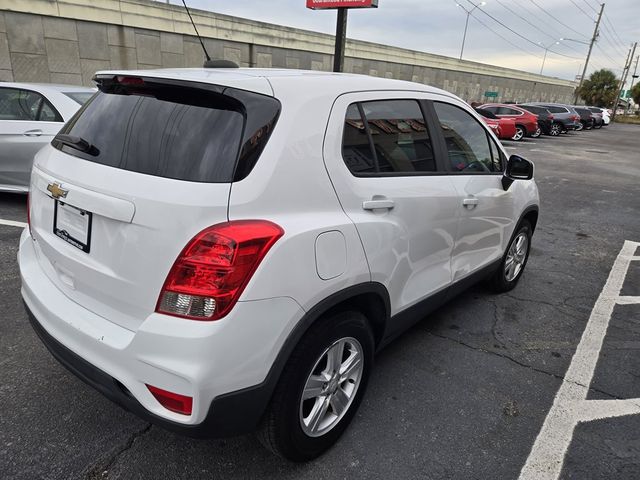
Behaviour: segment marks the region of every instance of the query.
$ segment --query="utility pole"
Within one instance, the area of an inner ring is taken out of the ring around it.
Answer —
[[[601,7],[596,23],[593,35],[590,44],[583,71],[579,84],[575,92],[574,99],[574,104],[577,104],[578,100],[578,93],[583,83],[592,51],[593,46],[597,39],[599,34],[598,30],[605,6],[602,2]]]
[[[635,54],[636,49],[637,45],[637,42],[635,42],[630,53],[627,58],[623,72],[623,78],[622,76],[620,87],[615,98],[614,103],[613,113],[611,119],[612,123],[615,119],[618,105],[622,91],[626,82],[627,75],[629,71],[631,66],[631,62]]]
[[[640,59],[640,55],[637,55],[635,63],[634,72],[632,76],[631,86],[630,87],[630,91],[632,91],[634,86],[635,80],[637,77],[638,79],[637,71],[638,67],[638,63]],[[629,111],[631,102],[629,100],[627,104],[626,115],[630,114],[629,113]]]
[[[344,57],[346,42],[347,21],[348,13],[348,8],[337,8],[337,21],[336,34],[334,58],[334,63],[333,72],[342,72],[344,65]]]

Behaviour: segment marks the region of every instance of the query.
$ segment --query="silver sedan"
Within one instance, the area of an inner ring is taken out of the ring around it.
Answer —
[[[33,158],[37,151],[52,140],[61,128],[94,93],[95,89],[78,86],[0,82],[0,191],[11,192],[27,192]]]

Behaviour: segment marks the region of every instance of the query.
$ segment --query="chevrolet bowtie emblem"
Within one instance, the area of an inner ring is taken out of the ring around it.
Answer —
[[[57,183],[52,183],[47,186],[47,189],[55,199],[64,198],[68,195],[68,190],[66,190],[62,189],[60,185]]]

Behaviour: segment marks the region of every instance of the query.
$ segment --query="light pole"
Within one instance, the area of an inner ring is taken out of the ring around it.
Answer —
[[[484,0],[479,4],[474,4],[470,2],[474,7],[468,11],[463,5],[457,3],[456,5],[463,9],[467,13],[466,19],[463,37],[459,60],[462,60],[463,53],[468,25],[470,14],[476,9],[487,4]]]
[[[540,75],[542,75],[543,70],[546,59],[547,54],[549,50],[553,45],[558,45],[562,40],[563,42],[564,38],[560,38],[560,39],[552,43],[545,47],[542,43],[543,42],[538,42],[539,45],[543,47],[545,51],[540,71]]]

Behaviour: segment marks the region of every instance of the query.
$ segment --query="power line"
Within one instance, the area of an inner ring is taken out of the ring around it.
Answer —
[[[499,0],[496,0],[497,3],[510,12],[514,15],[521,19],[523,21],[530,25],[543,34],[555,40],[559,39],[558,38],[558,37],[550,34],[546,32],[533,23],[528,20],[515,11],[510,8],[510,7]]]
[[[623,49],[614,43],[606,32],[605,30],[601,30],[602,37],[604,38],[615,51],[615,52],[621,56],[627,55],[625,54]]]
[[[607,14],[604,14],[605,25],[607,23],[614,36],[620,43],[622,45],[626,47],[627,43],[625,42],[621,39],[612,23],[608,17]]]
[[[525,49],[509,40],[509,39],[493,29],[479,18],[472,12],[468,14],[471,16],[487,29],[514,47],[522,51],[527,54],[535,57],[542,60],[542,57]],[[451,0],[457,5],[456,0]]]
[[[589,39],[585,35],[569,26],[559,20],[536,2],[536,0],[528,0],[532,3],[539,9],[552,19],[566,28],[579,35],[586,39]]]
[[[591,3],[586,0],[583,0],[586,5],[593,10],[593,12],[597,14],[598,13],[598,9],[592,6]],[[599,8],[600,5],[596,3],[596,4]]]
[[[584,10],[574,1],[576,0],[570,0],[583,14],[592,21],[594,21],[594,19]]]
[[[540,48],[539,44],[522,35],[508,26],[498,19],[484,10],[482,9],[478,9],[483,13],[489,17],[497,23],[517,36],[521,38],[527,42],[535,46]],[[579,60],[579,58],[570,56],[554,51],[550,49],[547,49],[548,51],[557,55],[563,56],[568,58],[577,59]],[[466,0],[470,3],[475,6],[475,4],[469,0]]]

